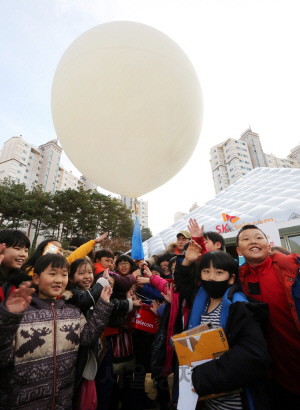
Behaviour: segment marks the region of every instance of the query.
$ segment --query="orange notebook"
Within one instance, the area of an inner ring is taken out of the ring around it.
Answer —
[[[228,343],[223,328],[213,329],[211,323],[198,326],[192,329],[177,335],[172,338],[180,366],[187,365],[192,366],[194,362],[205,361],[219,358],[223,353],[229,349]]]

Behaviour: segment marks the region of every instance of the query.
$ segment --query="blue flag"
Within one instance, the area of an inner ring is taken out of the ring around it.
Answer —
[[[136,260],[140,260],[144,259],[144,253],[142,243],[141,235],[141,231],[138,217],[136,215],[136,218],[133,232],[132,241],[131,258]]]

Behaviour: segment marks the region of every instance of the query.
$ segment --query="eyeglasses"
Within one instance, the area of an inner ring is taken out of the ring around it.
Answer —
[[[120,262],[119,265],[126,267],[130,266],[130,263],[128,262]]]

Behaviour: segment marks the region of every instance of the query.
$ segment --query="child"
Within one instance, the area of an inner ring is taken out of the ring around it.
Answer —
[[[0,230],[0,253],[2,258],[2,262],[0,270],[0,302],[6,299],[11,292],[18,287],[24,281],[30,280],[29,276],[24,273],[21,268],[23,263],[25,262],[28,256],[28,250],[30,246],[30,242],[27,236],[22,232],[18,230]]]
[[[0,341],[0,366],[1,370],[0,381],[0,408],[16,409],[21,408],[25,410],[42,408],[49,409],[70,409],[74,390],[75,374],[75,367],[79,345],[92,346],[102,333],[109,319],[113,306],[109,301],[111,291],[110,287],[104,288],[99,299],[94,308],[93,315],[88,323],[78,308],[65,304],[64,300],[56,298],[64,291],[68,281],[69,264],[64,257],[58,254],[46,254],[38,259],[32,279],[34,283],[38,287],[37,296],[33,295],[31,300],[32,289],[28,289],[29,283],[15,290],[0,307],[0,324],[1,328]]]
[[[244,293],[259,301],[268,303],[270,311],[270,318],[266,334],[266,338],[272,359],[274,398],[273,409],[280,409],[285,408],[290,410],[299,409],[300,403],[300,389],[298,380],[300,369],[300,328],[299,319],[300,315],[299,294],[300,285],[299,270],[299,254],[286,255],[279,253],[270,254],[270,246],[264,233],[256,225],[246,225],[239,232],[237,238],[237,251],[240,256],[244,256],[246,263],[240,267],[239,275]]]
[[[201,286],[194,301],[188,325],[188,329],[211,321],[215,328],[223,327],[228,339],[229,349],[219,359],[210,361],[195,367],[192,376],[193,385],[198,395],[203,396],[220,393],[228,393],[206,401],[206,408],[211,409],[222,409],[226,408],[235,409],[258,409],[265,402],[265,394],[260,393],[262,382],[267,373],[270,362],[268,351],[258,321],[264,319],[267,313],[267,305],[246,303],[247,299],[244,294],[238,291],[238,285],[234,284],[235,278],[238,274],[238,265],[232,257],[224,252],[214,251],[201,256],[199,267],[201,279]],[[191,262],[198,260],[201,250],[195,243],[190,245],[186,258]],[[243,388],[241,393],[229,393]]]
[[[159,275],[165,279],[172,279],[173,277],[172,272],[169,271],[169,263],[172,258],[174,255],[166,253],[160,256],[159,256],[157,264],[158,264],[163,271],[163,275]]]
[[[202,247],[202,251],[201,254],[205,254],[207,252],[220,250],[223,251],[225,250],[225,242],[223,236],[215,232],[210,231],[204,232],[204,225],[200,228],[196,220],[191,218],[190,218],[188,228],[190,232],[192,239]]]
[[[114,255],[112,251],[108,249],[102,249],[98,251],[97,251],[95,255],[95,261],[94,265],[95,269],[95,275],[97,275],[102,272],[106,269],[108,269],[112,270],[114,262]]]

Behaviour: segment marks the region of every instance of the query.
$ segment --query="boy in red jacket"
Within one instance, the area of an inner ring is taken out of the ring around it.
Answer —
[[[269,305],[270,315],[269,323],[266,332],[266,338],[273,363],[273,385],[274,409],[287,409],[291,410],[300,408],[300,386],[299,382],[300,366],[300,326],[299,322],[300,312],[300,288],[299,265],[299,254],[286,255],[279,253],[270,254],[271,248],[264,233],[256,225],[246,225],[239,232],[237,236],[237,251],[240,256],[244,256],[246,263],[240,267],[239,277],[245,294]]]

